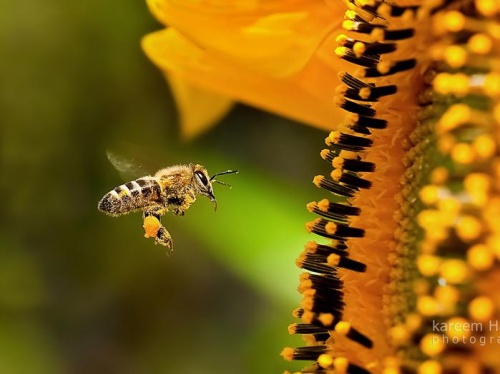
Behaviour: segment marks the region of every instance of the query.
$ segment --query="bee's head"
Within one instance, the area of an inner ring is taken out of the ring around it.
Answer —
[[[214,203],[215,211],[217,208],[217,204],[216,199],[213,193],[212,184],[213,182],[229,186],[228,184],[214,179],[215,177],[220,175],[234,173],[238,173],[238,171],[229,170],[215,174],[210,178],[207,171],[202,165],[195,164],[197,165],[192,165],[193,171],[193,175],[194,183],[197,188],[199,194],[206,196]]]

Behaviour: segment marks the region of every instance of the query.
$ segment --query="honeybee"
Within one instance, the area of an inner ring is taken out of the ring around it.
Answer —
[[[213,202],[215,211],[217,207],[217,202],[213,192],[212,183],[229,185],[214,178],[225,174],[233,174],[239,172],[234,170],[228,170],[215,174],[210,177],[205,167],[197,164],[171,166],[157,171],[154,176],[148,175],[118,186],[106,194],[98,203],[98,210],[114,217],[124,215],[135,211],[142,210],[143,226],[146,238],[155,238],[155,243],[167,247],[169,251],[173,251],[173,242],[170,234],[161,222],[161,217],[169,211],[176,215],[182,216],[196,200],[197,195],[202,195],[207,197]],[[108,157],[112,164],[121,172],[126,172],[131,164],[125,160],[118,158],[112,154],[108,153]]]

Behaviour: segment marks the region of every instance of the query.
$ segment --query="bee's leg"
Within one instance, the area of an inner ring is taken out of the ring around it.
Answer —
[[[161,224],[160,217],[168,211],[165,207],[159,205],[144,209],[143,214],[143,225],[145,232],[145,238],[155,237],[155,243],[165,246],[171,251],[173,246],[172,240],[170,235],[163,225]]]
[[[177,206],[173,211],[174,215],[184,216],[185,212],[196,200],[196,196],[194,192],[192,191],[191,191],[185,195],[181,201],[180,205]]]

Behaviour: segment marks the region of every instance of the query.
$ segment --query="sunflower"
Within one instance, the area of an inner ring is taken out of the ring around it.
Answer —
[[[330,176],[315,176],[313,183],[326,192],[323,200],[307,204],[307,209],[318,217],[305,225],[318,239],[307,243],[296,264],[304,270],[298,287],[303,299],[293,314],[299,321],[289,326],[289,333],[302,334],[306,345],[282,350],[284,359],[311,361],[302,373],[475,373],[500,371],[500,357],[496,353],[500,340],[500,293],[494,289],[500,278],[500,160],[498,151],[500,112],[500,2],[493,0],[445,0],[411,1],[347,0],[343,3],[330,1],[183,1],[149,0],[148,5],[161,22],[171,27],[146,37],[143,46],[151,58],[164,70],[175,92],[201,91],[213,101],[208,114],[187,125],[189,136],[230,107],[231,97],[330,130],[320,156],[333,167]],[[219,93],[214,100],[210,90]]]

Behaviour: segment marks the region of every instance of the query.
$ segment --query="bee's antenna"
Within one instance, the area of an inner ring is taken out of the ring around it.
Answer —
[[[231,188],[231,185],[227,184],[229,183],[222,182],[218,180],[215,180],[215,177],[218,176],[228,174],[236,174],[240,171],[236,170],[227,170],[222,172],[214,174],[210,179],[210,182],[214,182],[219,184],[229,186],[227,187]]]

